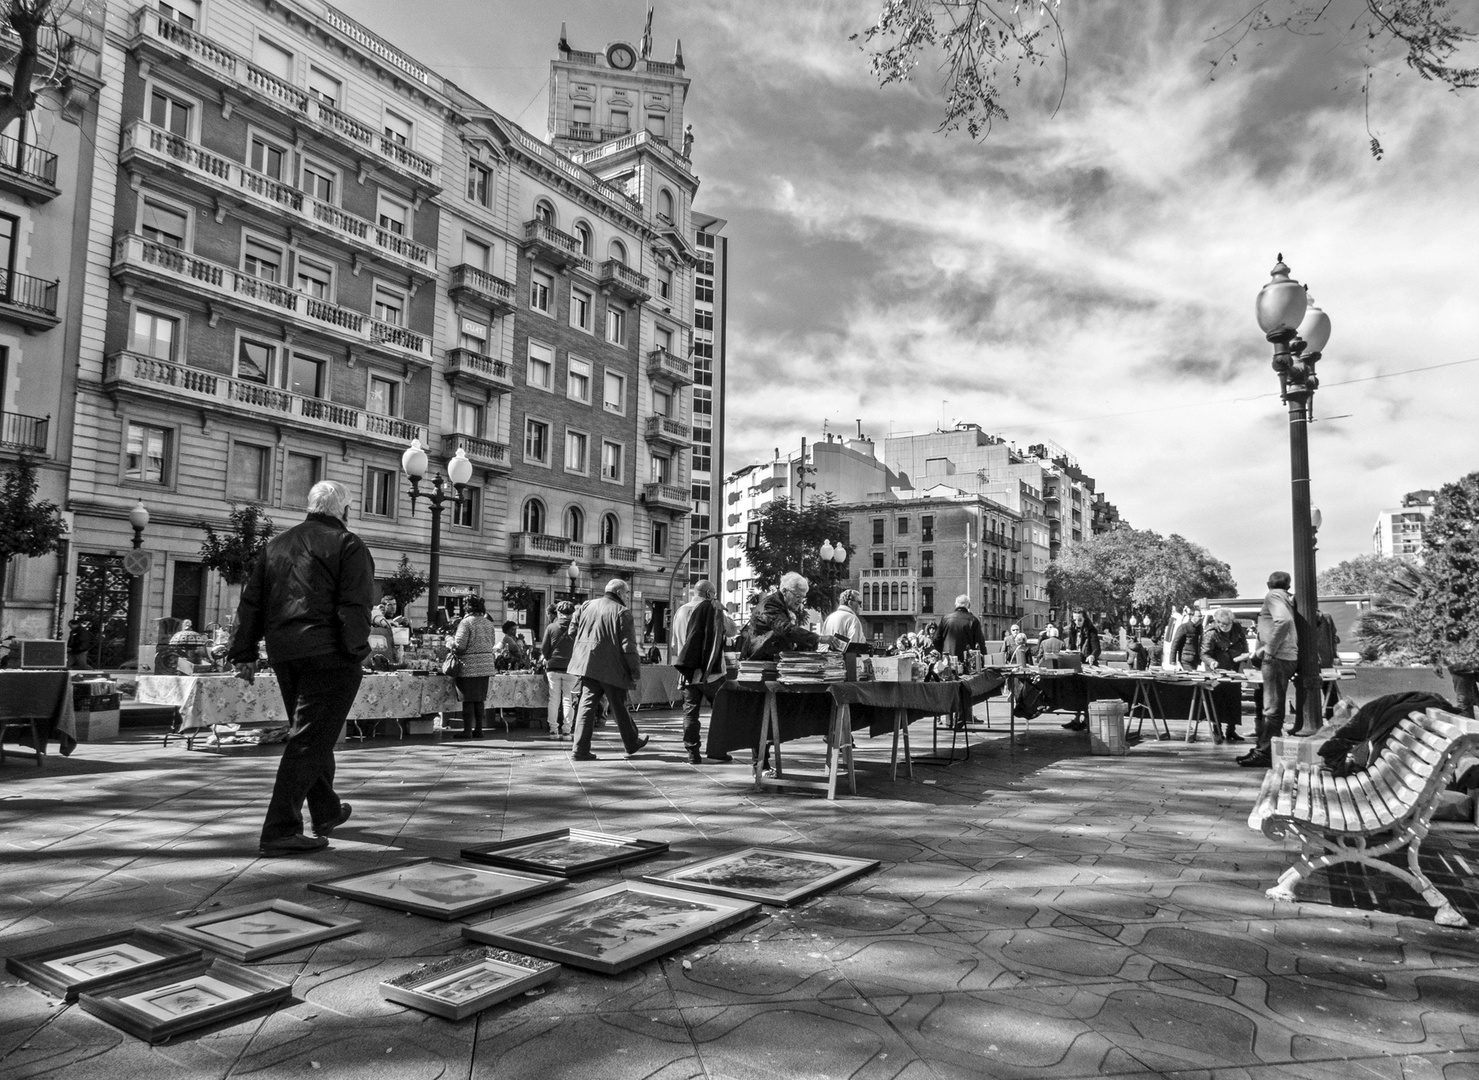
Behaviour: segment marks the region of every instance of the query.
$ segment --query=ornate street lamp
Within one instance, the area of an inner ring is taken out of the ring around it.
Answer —
[[[1280,380],[1282,400],[1288,405],[1290,439],[1294,590],[1298,607],[1298,618],[1306,624],[1300,639],[1310,643],[1299,655],[1298,683],[1303,690],[1304,723],[1308,730],[1318,730],[1322,716],[1319,659],[1313,643],[1318,614],[1314,533],[1318,525],[1311,501],[1307,426],[1311,417],[1313,396],[1319,384],[1315,369],[1332,331],[1330,317],[1310,301],[1306,288],[1292,279],[1280,253],[1269,282],[1259,292],[1255,307],[1258,325],[1274,348],[1272,366]]]
[[[429,458],[417,439],[413,439],[411,445],[402,455],[402,468],[410,482],[411,514],[415,514],[417,498],[426,498],[430,507],[432,518],[430,553],[428,625],[434,632],[440,627],[439,578],[440,538],[440,522],[444,504],[450,500],[455,510],[461,506],[465,487],[472,477],[474,467],[460,447],[446,465],[446,472],[455,490],[455,496],[444,493],[444,482],[440,474],[434,474],[431,479],[432,493],[420,492],[420,482],[429,469]]]
[[[134,558],[138,561],[136,565],[125,564],[130,576],[125,645],[125,659],[137,665],[143,620],[145,563],[138,557]],[[139,503],[129,511],[127,517],[133,532],[132,549],[136,551],[142,548],[144,531],[150,520],[150,515],[141,498]]]
[[[576,599],[576,594],[580,579],[581,571],[579,565],[573,557],[565,572],[569,588],[568,591],[570,601],[574,603]]]

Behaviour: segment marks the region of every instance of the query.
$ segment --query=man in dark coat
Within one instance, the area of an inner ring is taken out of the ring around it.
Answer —
[[[603,699],[609,701],[627,756],[638,753],[647,743],[649,738],[641,736],[629,713],[626,702],[627,692],[636,686],[640,677],[640,657],[632,614],[627,605],[629,585],[617,577],[609,581],[602,596],[588,601],[578,609],[571,623],[571,631],[574,641],[568,673],[579,678],[579,695],[575,718],[571,759],[579,761],[596,760],[590,748],[595,724]]]
[[[263,638],[293,728],[286,743],[261,834],[261,855],[277,856],[316,851],[327,846],[329,832],[350,818],[351,807],[334,793],[334,747],[363,679],[361,663],[368,658],[375,565],[367,547],[346,525],[350,502],[347,489],[336,481],[321,481],[309,491],[307,520],[272,539],[258,557],[240,598],[228,656],[238,676],[251,683],[256,673],[259,643]],[[306,797],[316,836],[304,836],[301,807]]]
[[[706,698],[711,704],[724,680],[726,667],[724,655],[725,629],[723,612],[715,600],[715,588],[711,581],[704,579],[694,585],[694,602],[683,624],[684,638],[675,643],[677,648],[673,665],[683,680],[684,717],[683,742],[690,764],[700,764],[700,708]],[[728,755],[716,756],[716,760],[730,760]]]
[[[772,659],[785,650],[815,650],[819,640],[818,635],[803,627],[798,617],[804,612],[806,598],[810,588],[808,579],[799,573],[788,572],[782,576],[778,589],[763,595],[752,611],[741,658]]]
[[[963,664],[968,650],[974,649],[984,653],[988,647],[980,622],[969,609],[970,598],[966,593],[955,597],[955,609],[941,620],[935,630],[931,643],[932,648],[944,655],[955,655]]]

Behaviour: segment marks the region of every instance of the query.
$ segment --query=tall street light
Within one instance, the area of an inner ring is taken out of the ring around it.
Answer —
[[[137,664],[139,654],[144,600],[144,575],[148,572],[150,560],[145,554],[131,556],[125,560],[125,568],[130,576],[125,648],[125,661]],[[128,520],[133,530],[132,551],[139,551],[143,544],[143,533],[150,520],[150,515],[141,498],[137,506],[129,511]]]
[[[569,599],[573,604],[576,600],[577,591],[580,581],[581,570],[578,563],[573,557],[565,570],[568,586],[568,593]]]
[[[1322,714],[1321,676],[1314,634],[1318,618],[1314,533],[1317,526],[1312,510],[1309,470],[1308,431],[1314,393],[1319,384],[1315,369],[1332,330],[1330,318],[1308,298],[1307,289],[1292,279],[1280,253],[1269,282],[1260,291],[1255,304],[1258,325],[1274,348],[1272,366],[1279,376],[1282,398],[1288,405],[1291,465],[1294,585],[1300,624],[1298,682],[1303,691],[1303,724],[1312,732],[1320,726]]]
[[[431,509],[432,521],[430,552],[428,624],[433,633],[440,627],[439,581],[440,531],[441,514],[445,503],[451,501],[454,509],[461,506],[464,490],[473,473],[473,466],[460,447],[446,465],[446,472],[455,489],[455,495],[445,494],[442,476],[434,473],[431,480],[433,490],[429,494],[420,492],[420,481],[428,472],[429,460],[418,439],[414,439],[402,457],[402,468],[410,482],[411,511],[414,516],[417,498],[426,498]]]

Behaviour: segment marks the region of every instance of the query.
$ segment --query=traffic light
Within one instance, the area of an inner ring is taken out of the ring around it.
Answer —
[[[761,523],[758,521],[752,521],[747,524],[745,546],[747,551],[758,550],[761,546]]]

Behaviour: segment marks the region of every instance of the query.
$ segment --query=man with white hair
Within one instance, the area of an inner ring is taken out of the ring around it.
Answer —
[[[861,605],[861,595],[856,589],[845,589],[840,595],[837,609],[824,620],[821,631],[823,636],[832,636],[845,644],[864,643],[868,640],[866,631],[858,613]]]
[[[576,707],[571,758],[577,761],[597,760],[591,748],[595,724],[603,698],[609,701],[627,756],[635,754],[647,744],[649,738],[641,736],[629,713],[626,702],[627,692],[636,686],[640,676],[640,658],[633,616],[627,605],[629,587],[626,581],[616,577],[607,583],[604,594],[581,605],[570,624],[574,644],[567,672],[579,679],[578,703]]]
[[[962,594],[955,597],[954,610],[940,621],[934,632],[931,647],[943,655],[954,655],[964,664],[968,650],[986,651],[986,640],[980,623],[970,610],[970,598],[968,594]]]
[[[747,658],[754,655],[770,659],[785,650],[811,650],[816,648],[819,640],[816,634],[805,628],[801,621],[810,587],[808,579],[795,571],[783,574],[778,588],[763,595],[752,611],[746,635],[748,640],[741,654]]]
[[[352,808],[334,792],[334,747],[360,686],[363,662],[368,656],[375,571],[368,547],[346,526],[350,503],[348,490],[338,481],[320,481],[309,491],[307,520],[272,539],[258,557],[241,594],[228,656],[237,676],[250,683],[256,675],[259,643],[263,640],[292,726],[280,763],[260,839],[260,854],[270,857],[307,853],[326,848],[331,831],[349,819]],[[301,806],[306,798],[315,836],[304,836]]]

